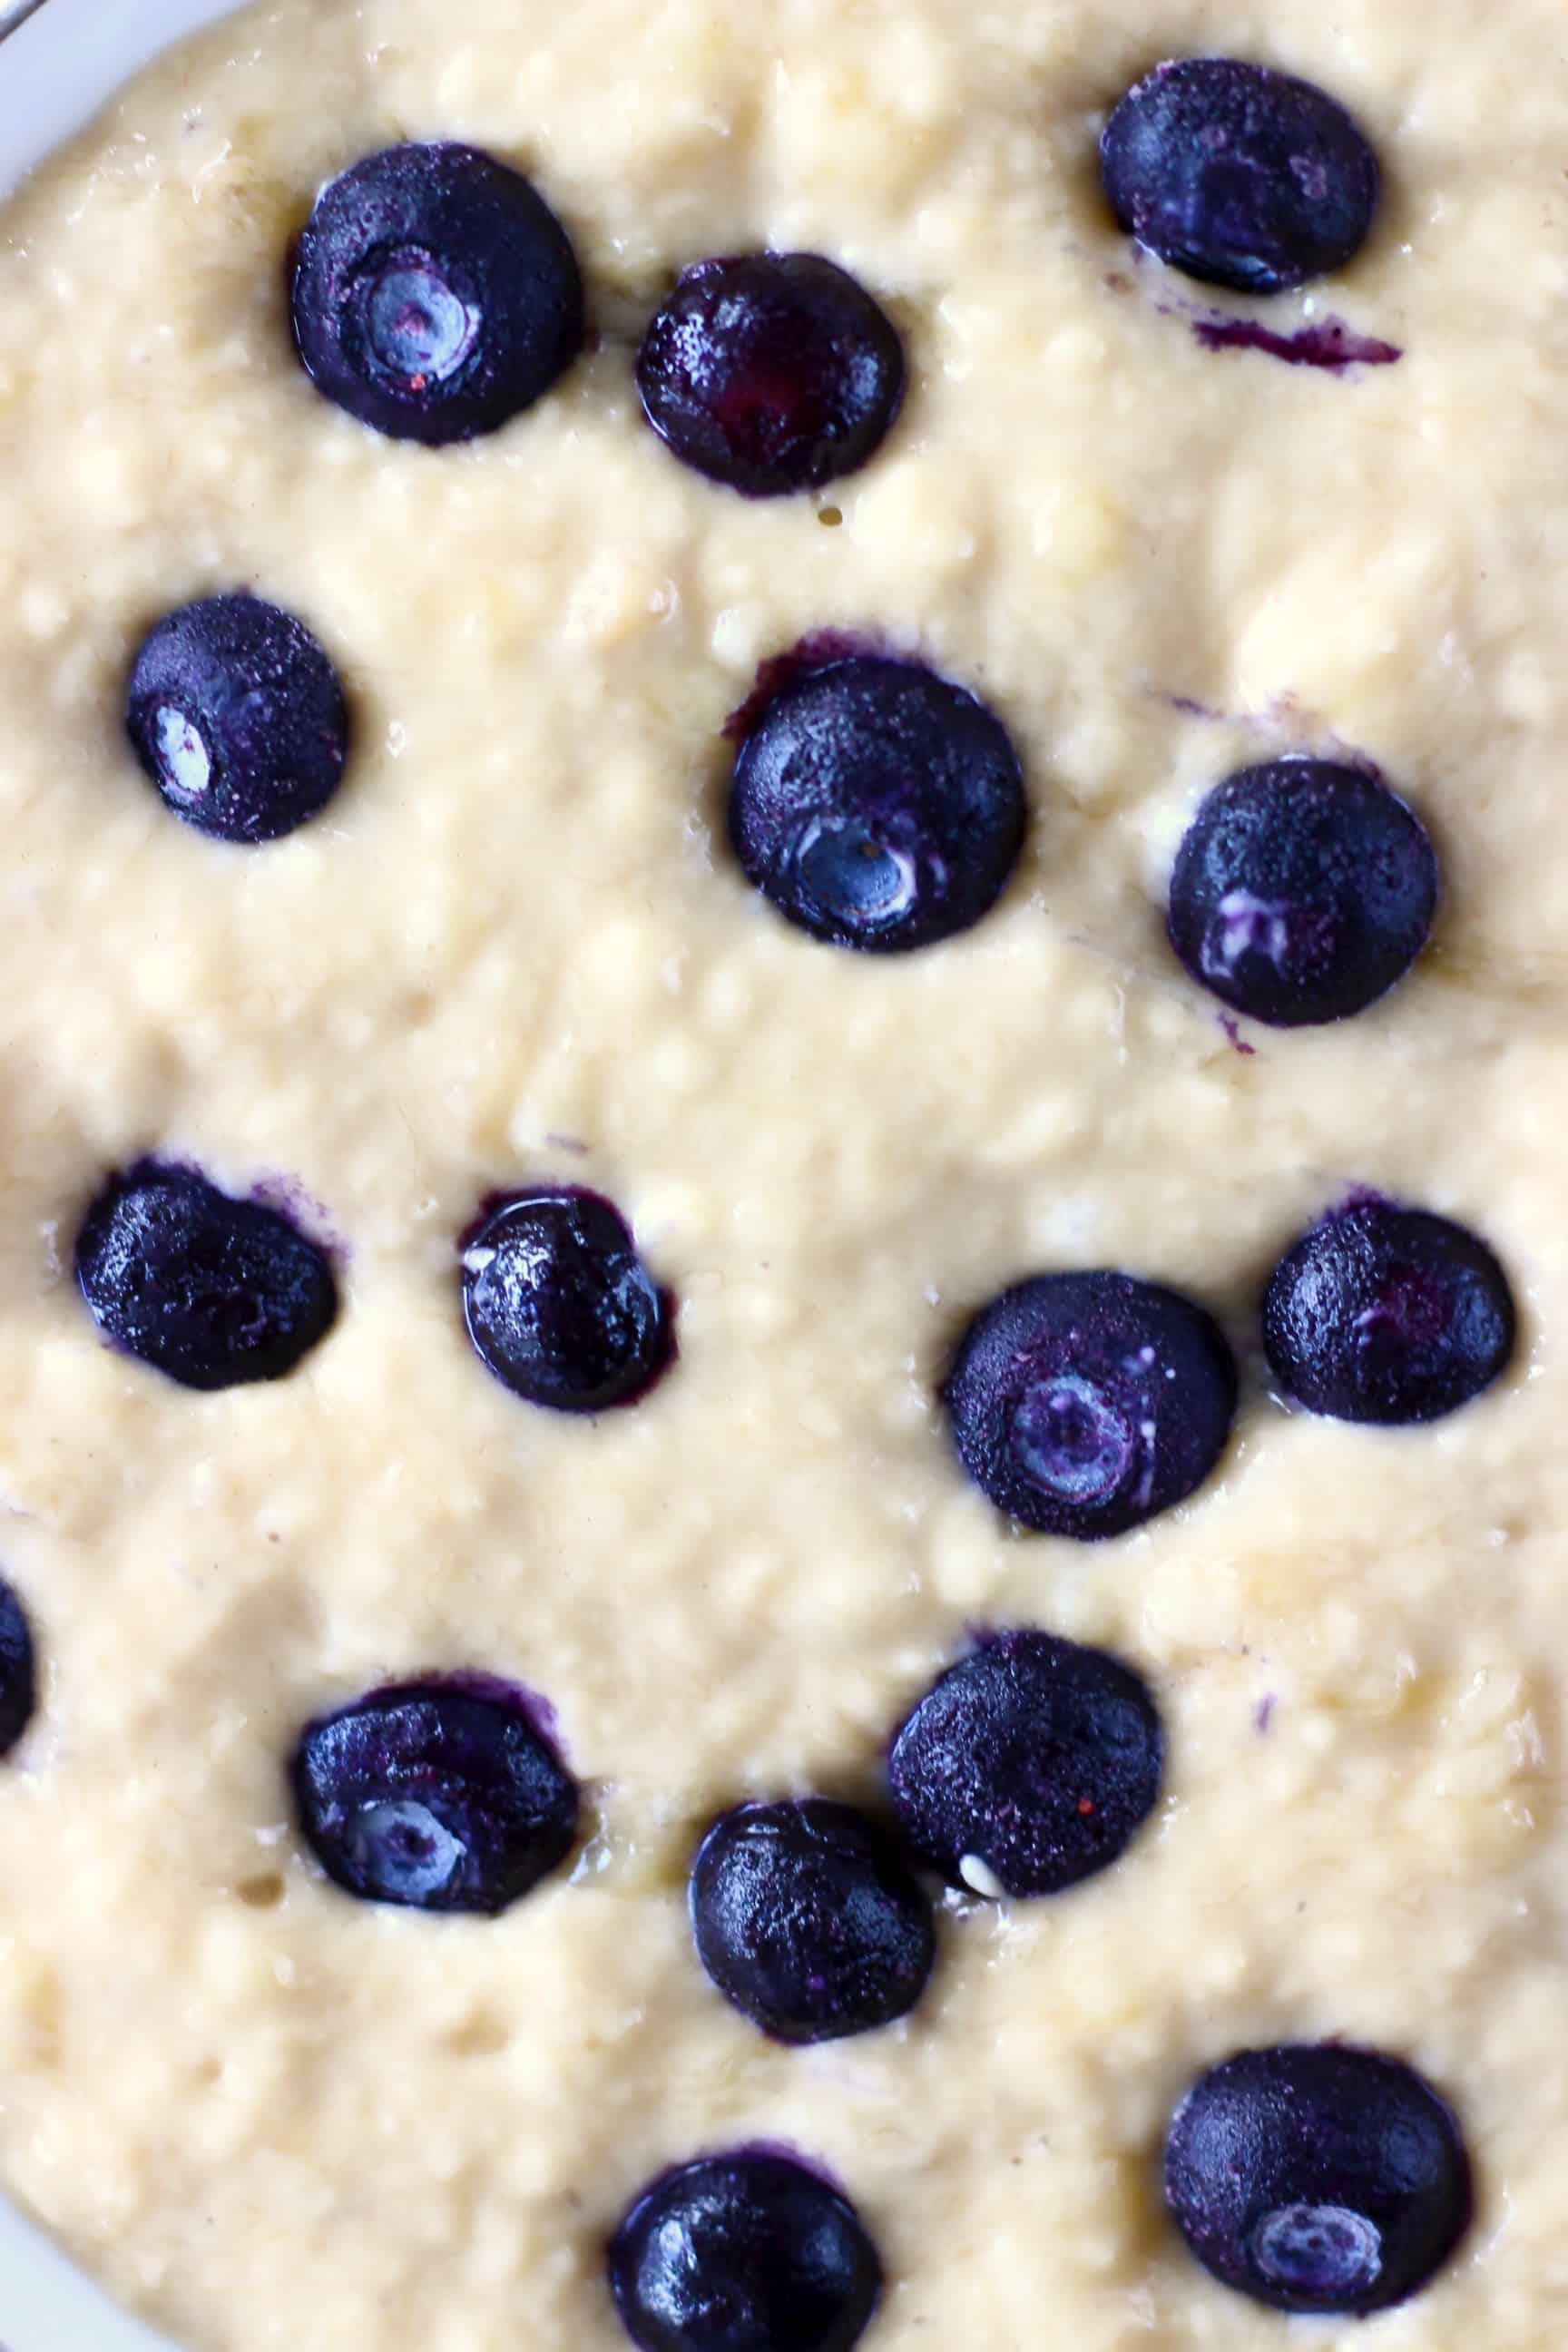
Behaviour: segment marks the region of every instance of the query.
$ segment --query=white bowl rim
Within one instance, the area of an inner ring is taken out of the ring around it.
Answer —
[[[169,46],[233,13],[240,0],[0,0],[0,194],[7,193],[60,145],[88,125],[123,84]]]

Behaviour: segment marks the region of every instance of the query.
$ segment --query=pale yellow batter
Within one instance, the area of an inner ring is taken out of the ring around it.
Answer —
[[[1568,17],[1558,0],[279,0],[166,62],[0,216],[0,1551],[47,1654],[45,1707],[0,1782],[0,2171],[86,2263],[199,2352],[613,2352],[600,2247],[628,2197],[667,2161],[757,2135],[815,2150],[846,2180],[889,2263],[875,2352],[1252,2352],[1264,2346],[1542,2352],[1568,2337],[1568,1820],[1561,1798],[1568,1388]],[[1474,1223],[1508,1264],[1526,1325],[1514,1373],[1444,1424],[1385,1433],[1284,1412],[1253,1365],[1224,1476],[1143,1535],[1096,1549],[1013,1537],[952,1461],[932,1385],[966,1313],[1012,1277],[1057,1265],[1120,1264],[1191,1290],[1252,1349],[1258,1287],[1280,1249],[1353,1181]],[[1037,1622],[1124,1652],[1156,1685],[1172,1738],[1163,1811],[1120,1867],[1055,1903],[951,1908],[933,1990],[907,2027],[808,2053],[769,2045],[711,1990],[691,1957],[681,1895],[697,1828],[742,1794],[873,1791],[886,1734],[975,1621]],[[874,626],[986,693],[1016,735],[1037,815],[1023,877],[993,918],[948,949],[887,962],[818,949],[769,913],[716,842],[724,721],[762,658],[820,625]],[[395,139],[470,140],[533,173],[578,243],[603,340],[551,398],[495,439],[437,455],[377,440],[318,398],[289,352],[281,256],[325,177]],[[1479,2168],[1478,2226],[1427,2294],[1375,2323],[1287,2323],[1215,2286],[1162,2218],[1156,2155],[1169,2109],[1199,2068],[1238,2045],[1337,2033],[1406,2055],[1452,2096]],[[1106,106],[1154,58],[1209,49],[1264,58],[1332,89],[1380,149],[1386,209],[1363,259],[1315,299],[1406,357],[1342,380],[1198,346],[1101,211],[1093,146]],[[1244,760],[1349,742],[1374,757],[1432,826],[1448,877],[1441,931],[1412,981],[1363,1019],[1235,1051],[1163,941],[1163,874],[1194,797]],[[580,1864],[493,1924],[374,1910],[324,1884],[289,1826],[281,1762],[300,1720],[385,1678],[468,1664],[547,1691],[596,1817]],[[899,318],[914,368],[907,415],[876,466],[819,499],[751,506],[679,468],[635,414],[630,343],[679,265],[763,244],[832,254]],[[313,1197],[347,1253],[341,1325],[292,1381],[201,1398],[102,1349],[68,1276],[70,1235],[105,1170],[150,1149],[195,1158],[236,1190],[283,1172]],[[133,766],[120,724],[130,652],[171,604],[244,583],[307,616],[346,675],[361,729],[353,781],[320,824],[264,852],[225,849],[176,824]],[[679,1369],[639,1410],[582,1424],[527,1410],[487,1377],[459,1327],[453,1238],[492,1187],[547,1175],[610,1192],[682,1301]]]

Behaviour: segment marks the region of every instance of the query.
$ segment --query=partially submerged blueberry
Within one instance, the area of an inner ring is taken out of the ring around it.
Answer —
[[[1449,2258],[1470,2221],[1470,2170],[1458,2123],[1436,2091],[1410,2067],[1380,2053],[1336,2044],[1286,2046],[1244,2052],[1203,2074],[1176,2110],[1165,2144],[1164,2183],[1168,2205],[1193,2253],[1220,2283],[1273,2309],[1298,2314],[1369,2314],[1396,2305],[1420,2290]]]
[[[1363,1012],[1403,978],[1426,941],[1437,903],[1438,866],[1429,838],[1414,811],[1377,779],[1357,769],[1321,760],[1297,758],[1246,769],[1209,793],[1180,845],[1171,884],[1167,928],[1175,951],[1194,979],[1239,1013],[1274,1025],[1295,1026],[1336,1021]]]
[[[1018,1284],[980,1310],[963,1337],[942,1391],[963,1466],[999,1509],[1036,1530],[1088,1541],[1122,1534],[1184,1500],[1211,1475],[1226,1444],[1238,1392],[1235,1360],[1218,1327],[1203,1308],[1173,1291],[1120,1273],[1100,1270],[1049,1274]]]
[[[1300,1238],[1273,1270],[1264,1301],[1264,1341],[1270,1366],[1285,1391],[1313,1412],[1352,1422],[1394,1425],[1434,1421],[1473,1401],[1502,1373],[1515,1352],[1518,1317],[1506,1273],[1487,1244],[1468,1228],[1433,1213],[1362,1196],[1323,1219]]]
[[[1107,196],[1121,226],[1161,259],[1196,279],[1244,292],[1268,294],[1293,288],[1347,266],[1369,236],[1381,193],[1379,165],[1367,139],[1342,106],[1312,84],[1257,64],[1207,56],[1161,64],[1124,95],[1110,116],[1100,146]]]
[[[899,413],[905,384],[905,362],[898,331],[868,293],[843,269],[816,255],[763,253],[701,263],[687,270],[647,329],[637,362],[637,387],[647,421],[679,460],[707,477],[751,497],[784,496],[815,488],[864,467],[879,448]]]
[[[337,1317],[338,1290],[328,1255],[278,1208],[226,1195],[195,1169],[146,1160],[109,1181],[91,1206],[76,1244],[76,1272],[82,1297],[100,1330],[114,1345],[187,1388],[208,1391],[285,1378],[326,1335]]]
[[[889,1753],[889,1790],[901,1829],[914,1851],[954,1885],[991,1898],[1057,1895],[1116,1863],[1156,1804],[1163,1768],[1163,1734],[1155,1703],[1140,1675],[1110,1654],[1035,1630],[997,1634],[942,1675],[900,1727]]]
[[[483,1678],[473,1682],[433,1680],[382,1689],[307,1727],[292,1760],[291,1777],[302,1830],[315,1855],[336,1885],[363,1900],[438,1912],[496,1916],[526,1895],[566,1858],[575,1840],[578,1789],[521,1696]]]
[[[584,336],[584,293],[578,265],[564,229],[531,183],[490,155],[458,143],[395,146],[358,162],[324,189],[295,250],[291,281],[292,319],[299,356],[322,394],[359,421],[391,437],[443,446],[494,432],[546,394],[578,354]]]
[[[878,2252],[850,2201],[803,2164],[766,2150],[742,2149],[683,2165],[653,2182],[624,2216],[610,2243],[608,2267],[611,2289],[622,2324],[640,2352],[850,2352],[870,2322],[880,2295],[883,2273]]]
[[[918,665],[869,655],[804,669],[759,711],[740,746],[731,778],[729,819],[731,842],[746,877],[793,925],[830,944],[873,953],[902,952],[932,945],[973,926],[991,909],[1015,870],[1026,831],[1026,809],[1018,759],[1002,721],[977,698]]]
[[[17,1744],[33,1718],[37,1702],[37,1670],[34,1643],[28,1620],[18,1595],[6,1579],[0,1578],[0,1757],[7,1756]]]
[[[701,1964],[719,1990],[744,2014],[778,2040],[803,2044],[866,2032],[902,2017],[921,1997],[934,1961],[935,1941],[930,1905],[893,1840],[868,1817],[844,1804],[816,1798],[787,1802],[745,1804],[727,1812],[708,1831],[692,1866],[689,1895],[694,1937]]]
[[[591,1413],[637,1401],[658,1379],[674,1357],[674,1303],[647,1271],[624,1218],[611,1202],[583,1188],[550,1188],[510,1196],[493,1206],[463,1242],[461,1256],[462,1296],[467,1326],[475,1350],[497,1380],[529,1402],[567,1412]]]
[[[198,831],[229,842],[254,845],[284,837],[319,814],[337,791],[344,773],[351,728],[340,678],[329,656],[302,621],[252,594],[234,593],[187,604],[160,619],[141,645],[129,681],[125,725],[137,759],[172,812]]]

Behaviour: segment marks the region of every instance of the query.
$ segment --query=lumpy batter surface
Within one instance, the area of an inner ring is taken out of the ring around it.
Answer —
[[[1454,2102],[1477,2168],[1477,2224],[1427,2293],[1373,2324],[1388,2352],[1536,2352],[1568,2331],[1568,1822],[1561,1804],[1568,923],[1568,23],[1557,0],[1402,0],[1337,14],[1304,0],[778,0],[778,5],[282,0],[164,62],[0,216],[0,1554],[39,1640],[41,1708],[0,1779],[0,2163],[8,2187],[98,2273],[197,2352],[613,2352],[603,2245],[631,2197],[665,2165],[747,2140],[797,2146],[842,2179],[881,2251],[889,2288],[868,2345],[1247,2352],[1289,2330],[1203,2273],[1161,2210],[1158,2147],[1186,2085],[1237,2048],[1345,2036],[1405,2056]],[[684,1879],[702,1828],[742,1798],[873,1796],[890,1730],[981,1624],[1037,1625],[1126,1657],[1158,1696],[1169,1746],[1159,1811],[1115,1868],[1052,1901],[947,1905],[931,1990],[900,2025],[812,2051],[771,2044],[716,1994],[691,1954]],[[936,950],[883,961],[816,945],[748,887],[723,838],[724,725],[765,659],[826,628],[914,655],[986,697],[1021,751],[1033,820],[1020,873],[984,923]],[[567,225],[590,289],[591,349],[549,396],[494,438],[438,453],[376,439],[319,398],[289,349],[283,258],[324,180],[395,140],[468,140],[527,171]],[[1026,1275],[1103,1265],[1179,1287],[1219,1318],[1245,1359],[1237,1433],[1215,1480],[1146,1529],[1096,1547],[1014,1534],[959,1469],[934,1390],[973,1310]],[[1434,944],[1384,1003],[1332,1029],[1228,1034],[1164,940],[1163,887],[1184,822],[1223,775],[1291,751],[1371,760],[1424,818],[1446,875]],[[1157,58],[1215,50],[1272,63],[1331,89],[1378,149],[1384,208],[1354,266],[1307,292],[1217,309],[1342,352],[1358,335],[1404,356],[1327,373],[1216,335],[1207,290],[1134,257],[1100,196],[1094,146],[1108,108]],[[301,1724],[380,1684],[473,1669],[546,1693],[589,1815],[576,1864],[494,1921],[370,1908],[328,1883],[293,1826],[285,1765]],[[837,260],[897,320],[911,369],[903,415],[871,466],[818,495],[752,504],[678,466],[637,413],[632,351],[679,268],[766,245]],[[1257,1316],[1268,1269],[1316,1215],[1362,1186],[1472,1224],[1508,1266],[1523,1328],[1507,1377],[1447,1421],[1386,1431],[1290,1412],[1268,1392]],[[338,1325],[288,1381],[196,1395],[102,1348],[69,1276],[72,1236],[107,1174],[152,1152],[287,1198],[340,1251]],[[170,607],[245,586],[304,617],[345,677],[356,743],[346,786],[315,824],[250,852],[181,827],[136,770],[121,715],[133,648]],[[678,1363],[637,1408],[581,1422],[530,1410],[489,1378],[463,1336],[455,1245],[487,1196],[549,1181],[613,1198],[679,1305]]]

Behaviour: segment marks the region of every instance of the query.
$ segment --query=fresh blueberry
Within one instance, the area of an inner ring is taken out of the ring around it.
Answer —
[[[622,2323],[640,2352],[847,2352],[860,2338],[879,2303],[883,2273],[879,2254],[851,2203],[816,2174],[783,2154],[742,2149],[687,2164],[659,2178],[638,2198],[619,2224],[609,2248],[609,2281]]]
[[[1116,1863],[1156,1803],[1163,1772],[1163,1736],[1154,1700],[1138,1674],[1110,1655],[1036,1630],[996,1634],[941,1676],[898,1730],[889,1756],[889,1789],[900,1827],[915,1852],[955,1886],[989,1896],[1032,1897],[1056,1895]]]
[[[970,1475],[1001,1510],[1036,1530],[1087,1541],[1122,1534],[1184,1500],[1206,1480],[1225,1449],[1238,1392],[1236,1364],[1222,1333],[1205,1310],[1171,1290],[1113,1271],[1081,1271],[1043,1275],[1009,1289],[977,1314],[963,1336],[942,1391],[961,1460]]]
[[[9,1754],[22,1738],[34,1715],[37,1699],[37,1674],[34,1644],[28,1621],[18,1596],[7,1580],[0,1577],[0,1758]]]
[[[1197,280],[1264,296],[1300,285],[1347,266],[1370,234],[1380,194],[1377,156],[1342,106],[1313,85],[1258,65],[1207,56],[1162,64],[1126,93],[1110,116],[1101,142],[1102,171],[1109,200],[1121,226],[1159,258]]]
[[[1514,1353],[1518,1318],[1507,1276],[1490,1248],[1470,1230],[1438,1215],[1364,1196],[1336,1211],[1302,1235],[1270,1276],[1264,1301],[1264,1342],[1271,1368],[1284,1391],[1311,1412],[1346,1421],[1394,1425],[1434,1421],[1469,1402],[1500,1376]]]
[[[1437,901],[1438,869],[1430,840],[1415,814],[1378,780],[1359,770],[1316,759],[1296,758],[1243,770],[1209,793],[1181,845],[1171,884],[1168,922],[1172,945],[1193,978],[1239,1013],[1277,1026],[1335,1022],[1363,1011],[1402,979],[1427,940]]]
[[[674,1354],[672,1300],[657,1284],[637,1251],[629,1228],[613,1203],[584,1189],[560,1187],[508,1197],[492,1205],[465,1240],[461,1257],[463,1304],[470,1341],[489,1370],[507,1388],[531,1403],[567,1412],[590,1413],[638,1401],[667,1368]]]
[[[160,619],[142,644],[130,677],[126,712],[127,731],[140,763],[174,814],[200,832],[229,842],[254,845],[282,838],[318,814],[340,787],[348,751],[350,727],[342,685],[330,657],[301,621],[251,594],[235,593],[191,604]]]
[[[647,330],[636,363],[638,391],[647,419],[678,458],[699,473],[752,498],[781,496],[819,487],[868,464],[899,415],[905,385],[905,358],[896,328],[868,292],[837,266],[816,255],[763,253],[705,262],[688,269]]]
[[[417,1683],[380,1690],[307,1727],[293,1759],[291,1774],[300,1817],[308,1842],[332,1881],[360,1899],[432,1911],[498,1915],[526,1895],[568,1856],[575,1838],[579,1790],[521,1694],[486,1677]]]
[[[729,812],[731,842],[747,877],[788,920],[820,940],[869,953],[894,953],[930,946],[973,926],[990,910],[1011,877],[1022,846],[1027,816],[1019,762],[1005,727],[983,701],[921,666],[862,655],[802,671],[765,705],[744,737],[733,767]]]
[[[1368,2314],[1400,2303],[1422,2288],[1449,2257],[1471,2218],[1471,2175],[1458,2126],[1443,2099],[1409,2066],[1379,2053],[1335,2044],[1280,2046],[1241,2053],[1200,2077],[1174,2113],[1164,2148],[1166,2201],[1193,2253],[1219,2282],[1276,2310],[1301,2314]]]
[[[81,1293],[98,1326],[112,1344],[189,1389],[213,1391],[286,1377],[326,1335],[337,1317],[337,1288],[328,1255],[281,1212],[259,1202],[228,1197],[193,1169],[147,1160],[111,1179],[90,1208],[77,1242],[76,1271]]]
[[[457,143],[393,147],[360,162],[325,187],[295,250],[291,291],[294,334],[302,362],[322,394],[355,418],[385,436],[438,446],[491,433],[541,399],[578,355],[584,333],[583,286],[576,258],[563,226],[529,180],[486,153]]]
[[[708,1832],[697,1854],[689,1883],[691,1916],[699,1958],[713,1982],[738,2009],[777,2039],[793,2043],[816,2042],[871,2031],[905,2015],[921,1998],[934,1962],[934,1933],[930,1906],[893,1841],[867,1816],[842,1803],[813,1800],[742,1805],[721,1817]]]

